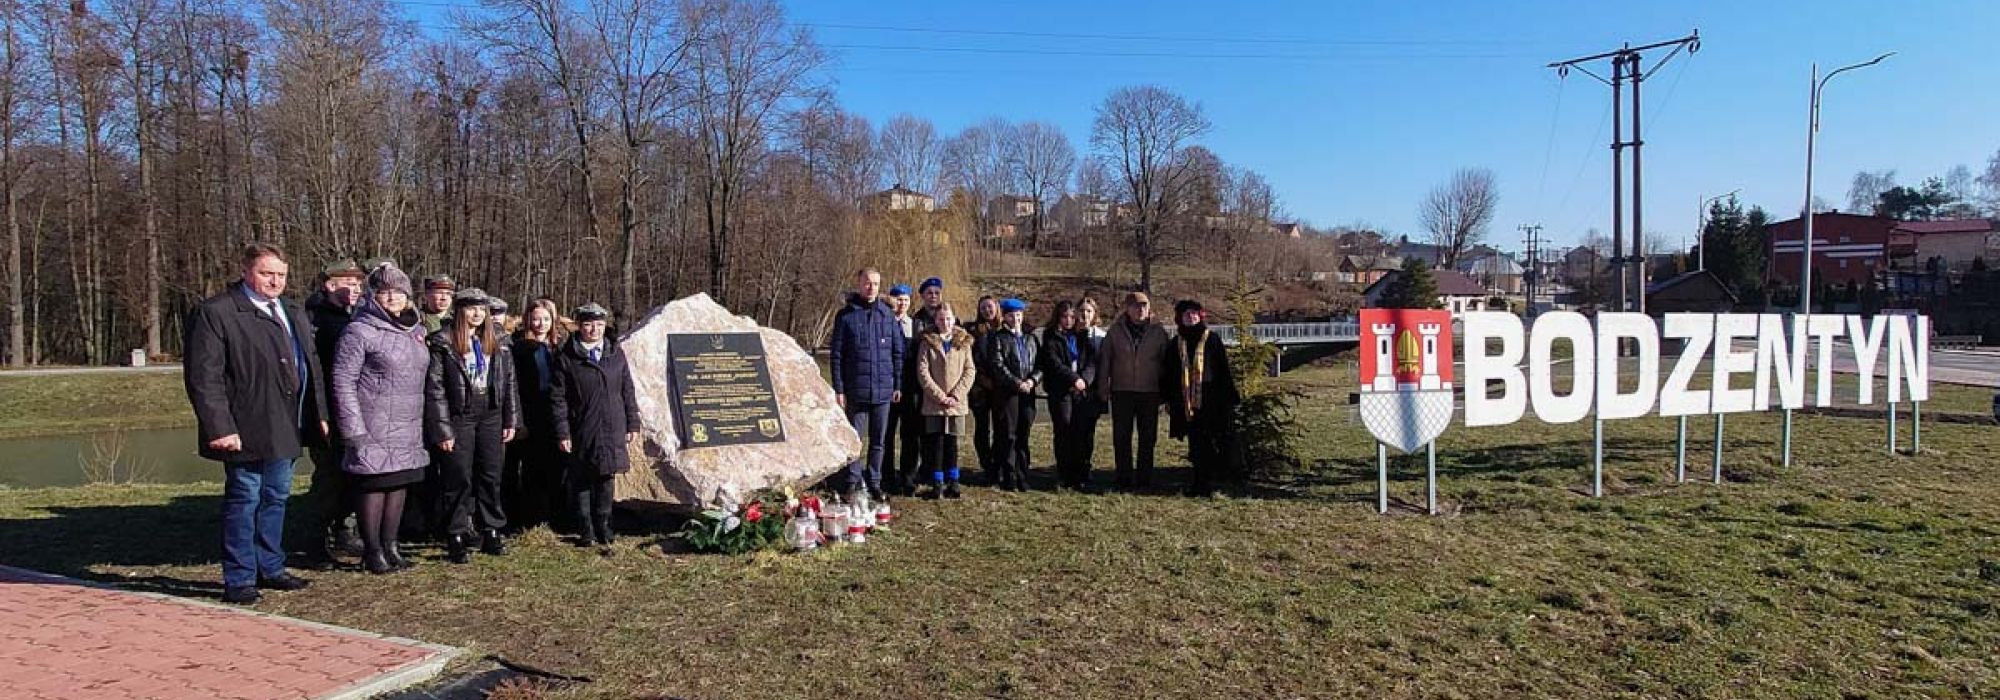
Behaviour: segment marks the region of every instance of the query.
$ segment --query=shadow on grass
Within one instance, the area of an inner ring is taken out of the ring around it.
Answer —
[[[96,572],[93,567],[128,568],[179,567],[215,565],[221,560],[219,527],[220,495],[177,496],[165,503],[91,506],[53,506],[41,509],[48,517],[0,520],[0,563],[90,581],[110,583],[129,589],[193,597],[219,597],[222,589],[217,580],[190,580],[160,574],[132,577]]]
[[[1521,483],[1567,489],[1588,496],[1588,487],[1573,484],[1578,475],[1588,475],[1592,464],[1592,447],[1588,440],[1553,443],[1519,443],[1439,450],[1437,468],[1440,480]],[[1360,459],[1326,459],[1303,471],[1249,485],[1247,495],[1263,498],[1374,502],[1369,492],[1379,479],[1375,458]],[[1664,463],[1670,470],[1677,445],[1674,438],[1606,436],[1604,450],[1606,470],[1641,465],[1650,468]],[[1425,465],[1424,452],[1405,455],[1391,453],[1388,479],[1392,484],[1423,481]],[[1710,442],[1691,434],[1686,448],[1692,470],[1708,458]],[[1737,438],[1728,443],[1732,453],[1775,445],[1775,439]],[[1736,473],[1746,468],[1732,463],[1727,471],[1732,481],[1755,480],[1755,474]]]

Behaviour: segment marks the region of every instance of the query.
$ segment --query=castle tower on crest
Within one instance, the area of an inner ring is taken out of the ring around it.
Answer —
[[[1392,373],[1394,362],[1393,344],[1396,328],[1395,324],[1373,324],[1371,328],[1375,341],[1373,350],[1375,373],[1370,384],[1365,388],[1372,391],[1396,391],[1397,385]]]

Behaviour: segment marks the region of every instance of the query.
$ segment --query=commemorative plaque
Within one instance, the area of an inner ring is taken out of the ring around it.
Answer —
[[[739,332],[731,333],[671,333],[668,340],[677,425],[683,445],[690,448],[781,442],[785,439],[769,366],[760,334]]]

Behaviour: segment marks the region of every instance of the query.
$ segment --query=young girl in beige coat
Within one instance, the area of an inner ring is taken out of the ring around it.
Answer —
[[[944,302],[933,309],[934,321],[918,343],[915,372],[922,391],[921,413],[924,419],[923,447],[931,472],[932,487],[926,498],[960,498],[957,437],[965,432],[967,418],[971,413],[969,397],[976,375],[972,336],[956,325],[955,315],[950,304]]]

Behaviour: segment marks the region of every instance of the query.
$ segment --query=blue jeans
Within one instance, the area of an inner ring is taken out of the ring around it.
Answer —
[[[289,458],[257,462],[225,462],[225,488],[223,498],[223,581],[225,588],[253,587],[260,578],[273,578],[285,573],[285,555],[282,536],[287,502],[292,483],[294,459]]]
[[[849,465],[845,488],[852,489],[865,487],[879,490],[888,432],[891,403],[859,404],[850,402],[846,408],[847,417],[864,443],[865,449],[862,457]]]

